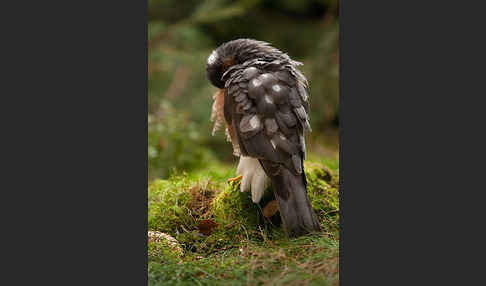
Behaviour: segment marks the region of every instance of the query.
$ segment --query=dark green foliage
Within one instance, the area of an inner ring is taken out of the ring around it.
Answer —
[[[157,114],[149,115],[148,143],[149,175],[150,178],[159,177],[167,177],[175,170],[183,170],[190,171],[202,167],[213,159],[212,153],[208,150],[200,145],[201,135],[195,123],[188,120],[187,116],[182,112],[177,112],[167,103],[161,106],[161,108]]]

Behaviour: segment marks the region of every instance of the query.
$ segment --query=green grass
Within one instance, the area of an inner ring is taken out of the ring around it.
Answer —
[[[149,285],[338,285],[338,241],[330,238],[324,234],[319,235],[310,235],[290,241],[285,239],[274,241],[261,242],[251,241],[242,241],[239,247],[223,250],[215,254],[197,259],[192,254],[185,258],[181,264],[175,262],[163,264],[153,261],[149,261]]]
[[[257,208],[251,201],[249,193],[240,193],[238,184],[227,184],[226,179],[235,175],[234,168],[221,165],[213,165],[206,170],[192,173],[174,175],[167,180],[155,180],[149,184],[149,230],[164,232],[176,238],[184,250],[184,255],[171,253],[166,244],[156,244],[149,242],[149,262],[148,271],[149,285],[338,285],[339,221],[338,179],[337,164],[324,165],[322,160],[306,163],[309,196],[323,228],[323,232],[308,235],[293,239],[286,238],[280,226],[262,220]],[[198,229],[198,223],[204,219],[210,219],[218,224],[209,235],[202,235]],[[263,201],[271,199],[272,192],[270,188],[265,195]]]

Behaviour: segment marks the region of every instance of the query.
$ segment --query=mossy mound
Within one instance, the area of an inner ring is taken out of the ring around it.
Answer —
[[[249,192],[241,192],[239,189],[239,183],[232,183],[227,185],[225,189],[218,194],[211,203],[211,209],[216,221],[223,224],[228,222],[232,224],[245,224],[248,226],[256,224],[256,215],[258,210],[256,206],[251,200],[251,196]]]
[[[161,231],[175,237],[186,252],[186,256],[192,253],[206,255],[225,248],[237,246],[248,240],[256,241],[283,238],[283,232],[278,223],[280,218],[278,212],[269,220],[263,219],[258,206],[252,202],[250,192],[240,192],[239,182],[228,184],[224,182],[182,174],[165,180],[156,180],[149,185],[148,220],[149,230]],[[313,206],[325,231],[331,233],[336,237],[339,229],[338,223],[339,217],[338,175],[321,163],[311,162],[305,162],[305,168],[308,184],[308,193]],[[267,189],[259,206],[264,207],[266,203],[274,199],[273,191],[271,187]]]
[[[249,230],[253,234],[253,230],[257,224],[258,213],[258,209],[251,199],[251,196],[249,192],[239,192],[239,183],[230,183],[222,191],[217,194],[211,204],[211,211],[215,222],[222,226],[221,230],[227,234],[241,236],[243,234],[248,235]]]
[[[267,231],[267,235],[272,236],[274,235],[281,236],[280,228],[276,229],[271,226],[279,226],[280,218],[278,212],[273,216],[271,222],[264,221],[256,204],[251,201],[251,194],[248,192],[240,192],[240,183],[232,183],[216,196],[212,203],[212,214],[215,220],[227,225],[234,225],[231,229],[235,232],[241,233],[241,228],[245,229],[249,236],[261,237],[262,229]],[[308,186],[308,192],[309,198],[314,209],[324,230],[337,235],[339,231],[339,177],[337,172],[333,171],[324,164],[317,162],[305,162],[305,169]],[[260,202],[260,206],[263,207],[270,201],[275,199],[272,188],[270,187],[265,190],[263,198]]]
[[[206,178],[195,177],[185,174],[170,177],[168,180],[156,180],[149,185],[148,192],[148,229],[163,232],[175,237],[184,249],[193,252],[200,252],[206,250],[205,243],[206,237],[199,230],[200,222],[211,216],[209,210],[211,202],[216,192],[217,183],[212,183],[210,179]]]

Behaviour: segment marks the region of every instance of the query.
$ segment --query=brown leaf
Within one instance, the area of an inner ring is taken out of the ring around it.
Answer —
[[[267,218],[268,218],[274,215],[278,210],[278,204],[276,200],[271,200],[263,209],[263,216]]]
[[[198,230],[205,235],[209,235],[211,234],[213,229],[219,225],[213,221],[209,219],[204,219],[206,220],[200,220],[198,224]]]

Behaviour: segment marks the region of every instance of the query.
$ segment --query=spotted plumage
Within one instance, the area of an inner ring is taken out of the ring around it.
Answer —
[[[286,54],[264,42],[248,39],[240,39],[225,43],[212,52],[208,59],[206,67],[208,78],[212,84],[224,90],[224,110],[216,113],[223,114],[228,136],[233,145],[235,155],[258,160],[267,177],[271,180],[286,233],[290,236],[296,236],[320,229],[316,216],[310,204],[306,189],[307,185],[303,165],[305,157],[305,145],[304,130],[310,130],[309,115],[309,88],[307,80],[297,68],[301,63],[293,60]],[[253,201],[258,202],[265,184],[255,179],[247,180],[243,177],[245,184],[252,188]],[[262,176],[252,175],[244,166],[255,166],[248,160],[240,161],[241,173],[254,178],[262,178]],[[218,120],[223,121],[221,115]]]

